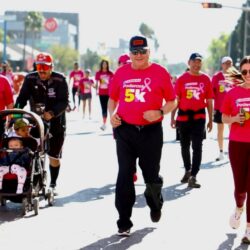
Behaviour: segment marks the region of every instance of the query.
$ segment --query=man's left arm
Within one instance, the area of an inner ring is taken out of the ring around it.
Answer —
[[[208,132],[211,132],[212,131],[213,123],[212,117],[213,115],[213,99],[207,99],[207,103],[208,119],[207,128]]]

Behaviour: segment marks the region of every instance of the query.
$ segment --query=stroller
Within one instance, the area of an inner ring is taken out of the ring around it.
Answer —
[[[0,119],[5,119],[7,116],[11,118],[3,136],[0,139],[0,157],[9,157],[9,154],[14,151],[8,148],[8,141],[13,137],[18,138],[14,133],[13,125],[17,119],[24,118],[29,121],[31,127],[30,132],[31,137],[18,137],[20,139],[30,158],[26,166],[22,166],[26,171],[26,178],[23,187],[22,192],[17,193],[19,183],[18,182],[19,178],[17,174],[12,172],[12,168],[24,150],[20,150],[19,156],[15,157],[9,164],[9,171],[2,176],[2,189],[0,189],[0,201],[2,206],[5,206],[7,200],[13,202],[22,204],[22,214],[24,215],[29,211],[34,210],[35,215],[37,215],[39,210],[39,201],[44,199],[48,201],[48,205],[52,207],[54,200],[54,195],[51,189],[46,190],[47,173],[45,169],[46,152],[47,152],[49,145],[49,133],[45,131],[49,131],[40,116],[33,112],[29,111],[29,112],[22,109],[7,109],[9,110],[0,111]],[[33,137],[33,132],[36,136]]]

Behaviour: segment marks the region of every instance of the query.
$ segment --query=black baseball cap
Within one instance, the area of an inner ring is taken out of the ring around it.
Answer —
[[[195,59],[202,60],[203,59],[202,55],[196,52],[197,53],[192,53],[190,56],[189,60],[197,60]]]
[[[138,49],[148,49],[148,45],[147,40],[145,37],[141,36],[134,36],[130,39],[129,46],[130,51]]]

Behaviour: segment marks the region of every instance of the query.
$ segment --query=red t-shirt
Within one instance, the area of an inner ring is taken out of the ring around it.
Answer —
[[[240,86],[236,86],[231,90],[229,91],[225,97],[220,111],[225,114],[230,116],[234,116],[238,114],[240,110],[240,108],[244,108],[246,120],[242,126],[238,123],[232,123],[230,130],[229,139],[233,141],[248,142],[250,142],[250,89],[247,89]]]
[[[79,85],[80,93],[83,94],[91,93],[91,89],[94,83],[94,81],[92,79],[88,78],[82,78],[79,83]]]
[[[0,110],[5,110],[6,106],[12,103],[14,103],[12,90],[11,89],[10,84],[7,78],[7,77],[0,75]]]
[[[166,69],[159,65],[154,63],[152,63],[147,69],[141,70],[136,70],[132,69],[131,64],[124,65],[123,67],[118,68],[114,76],[110,86],[110,98],[119,103],[117,112],[121,119],[130,124],[139,125],[146,125],[151,123],[143,118],[143,113],[148,110],[159,110],[163,104],[163,100],[167,101],[171,101],[175,100],[175,95],[173,87],[171,81],[170,76]],[[160,122],[163,118],[159,119]]]
[[[84,72],[81,70],[76,70],[78,71],[72,70],[74,71],[71,71],[70,75],[70,79],[73,78],[73,87],[76,88],[79,86],[79,82],[81,78],[84,78]]]
[[[227,80],[225,78],[222,72],[220,71],[221,72],[217,72],[212,78],[212,82],[214,97],[214,109],[219,111],[223,102],[224,96],[225,98],[226,93],[234,87],[234,83]]]
[[[207,107],[207,99],[212,99],[213,97],[212,85],[209,76],[203,73],[199,75],[192,75],[188,72],[183,73],[177,80],[175,86],[176,95],[177,95],[179,99],[179,103],[178,108],[184,111],[190,110],[195,111],[202,109]],[[183,115],[181,116],[177,116],[177,120],[182,121],[187,121],[189,116]],[[204,114],[196,114],[193,119],[197,119],[204,118],[205,120],[206,115]]]
[[[109,95],[109,86],[113,76],[113,72],[110,71],[108,72],[97,71],[95,76],[95,80],[99,82],[99,84],[98,91],[99,95]]]

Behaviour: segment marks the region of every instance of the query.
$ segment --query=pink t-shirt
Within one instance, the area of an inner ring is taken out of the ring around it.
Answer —
[[[171,101],[175,100],[175,95],[173,87],[171,81],[170,76],[166,69],[159,65],[154,63],[152,63],[147,69],[143,70],[136,70],[132,69],[131,64],[124,65],[123,67],[118,68],[114,76],[110,86],[110,98],[115,101],[119,102],[117,113],[124,121],[130,124],[139,125],[146,125],[151,123],[143,118],[143,113],[148,110],[159,110],[163,104],[163,100],[167,101]],[[159,121],[163,120],[161,118]]]
[[[223,102],[224,96],[225,98],[226,93],[234,87],[234,83],[227,80],[225,78],[222,72],[220,71],[221,72],[217,72],[212,78],[212,82],[214,97],[214,109],[219,111]]]
[[[230,116],[234,116],[238,114],[240,110],[240,108],[244,108],[246,120],[242,126],[238,123],[232,123],[230,130],[230,132],[229,139],[233,141],[248,142],[250,142],[250,89],[247,89],[240,86],[235,86],[232,90],[231,89],[225,97],[220,111],[225,114]]]
[[[78,71],[72,70],[74,71],[71,71],[70,75],[70,79],[73,78],[73,87],[76,88],[79,86],[79,82],[81,78],[84,78],[84,72],[81,70],[76,70]]]
[[[80,93],[83,94],[91,93],[91,89],[94,83],[94,81],[92,79],[88,78],[82,78],[79,83],[79,85]]]
[[[96,81],[99,81],[99,85],[98,90],[99,95],[109,95],[109,86],[113,76],[113,72],[110,71],[108,72],[97,71],[95,77]]]
[[[178,96],[179,100],[179,104],[178,108],[184,111],[190,110],[195,111],[202,109],[207,107],[207,99],[212,99],[213,97],[212,85],[209,76],[203,73],[199,75],[192,75],[188,72],[183,73],[177,80],[175,86],[176,95]],[[182,116],[178,116],[176,120],[182,121],[186,121],[189,117],[184,115]],[[205,114],[195,114],[194,119],[205,118]]]
[[[14,102],[13,97],[13,95],[9,81],[8,81],[7,77],[0,75],[0,110],[5,110],[6,106]]]

